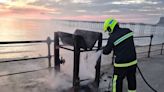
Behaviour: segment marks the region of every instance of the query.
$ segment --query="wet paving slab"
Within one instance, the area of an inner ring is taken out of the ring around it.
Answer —
[[[17,74],[4,76],[0,76],[0,92],[60,92],[62,88],[63,89],[66,89],[72,87],[72,76],[70,76],[64,73],[58,73],[54,71],[54,68],[47,68],[47,62],[44,62],[45,61],[43,60],[39,60],[41,61],[37,62],[31,64],[31,62],[35,62],[34,61],[23,63],[17,63],[13,64],[13,62],[9,64],[10,63],[1,64],[0,70],[0,74],[3,75],[9,74],[12,73],[25,71],[25,69],[29,71],[33,70],[33,69],[37,71],[33,72],[32,72]],[[163,79],[164,75],[164,55],[155,55],[157,56],[153,56],[150,58],[142,58],[137,61],[139,61],[138,65],[140,68],[143,74],[146,79],[158,92],[162,92],[164,83]],[[111,65],[103,65],[102,68],[102,76],[100,80],[100,87],[99,92],[109,91],[111,90],[112,78],[112,69],[113,69]],[[145,84],[138,71],[137,72],[137,92],[152,92],[149,87]],[[123,88],[124,92],[127,92],[127,83],[125,78],[124,82],[124,86]],[[44,61],[43,62],[39,62],[42,61]],[[7,68],[6,70],[4,69]]]

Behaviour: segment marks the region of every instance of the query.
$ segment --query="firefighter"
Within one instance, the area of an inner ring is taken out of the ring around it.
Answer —
[[[108,32],[109,34],[109,36],[107,44],[103,49],[103,54],[107,55],[111,53],[112,49],[115,56],[115,62],[113,62],[114,66],[113,78],[112,87],[112,92],[122,92],[122,88],[123,80],[126,76],[128,84],[128,92],[136,92],[136,69],[137,65],[136,52],[134,44],[133,36],[133,32],[130,29],[126,28],[120,28],[117,20],[113,18],[109,18],[105,20],[104,25],[104,29],[103,27],[104,32]]]

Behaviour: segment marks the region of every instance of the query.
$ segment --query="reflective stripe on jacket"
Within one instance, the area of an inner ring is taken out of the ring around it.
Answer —
[[[107,45],[105,46],[103,50],[103,54],[107,54],[106,55],[110,53],[111,53],[112,49],[114,51],[114,55],[116,56],[114,65],[118,67],[127,67],[132,65],[137,64],[136,56],[136,52],[134,44],[133,36],[133,32],[129,29],[125,28],[119,28],[118,30],[114,31],[108,39]]]

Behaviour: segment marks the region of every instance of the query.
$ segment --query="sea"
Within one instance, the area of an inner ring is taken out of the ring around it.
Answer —
[[[25,41],[42,40],[46,40],[48,36],[49,37],[53,40],[54,38],[54,32],[60,31],[64,32],[71,33],[73,34],[76,29],[81,29],[91,31],[99,32],[103,33],[103,38],[107,38],[109,37],[107,33],[102,32],[103,24],[102,22],[82,21],[59,20],[24,20],[14,19],[12,20],[6,20],[0,21],[0,42],[13,41]],[[12,58],[31,57],[38,56],[43,56],[47,55],[47,44],[0,44],[0,61],[1,59]],[[159,44],[164,42],[164,27],[158,26],[149,25],[143,24],[133,24],[123,23],[125,24],[120,24],[121,27],[124,27],[129,28],[134,31],[134,36],[149,36],[152,34],[154,35],[152,43],[155,44]],[[149,45],[150,41],[150,37],[146,37],[148,38],[135,38],[135,45],[139,45],[141,46],[145,45]],[[106,40],[102,43],[105,45],[106,44]],[[51,46],[52,48],[53,50],[53,46]]]
[[[82,21],[54,20],[22,20],[14,19],[12,20],[6,20],[0,21],[0,62],[7,60],[13,59],[37,57],[46,56],[48,55],[48,50],[47,43],[20,44],[1,44],[1,42],[20,41],[25,41],[46,40],[49,36],[53,41],[54,37],[54,32],[60,31],[70,33],[74,33],[76,29],[80,29],[97,32],[101,32],[103,34],[103,38],[109,38],[108,34],[107,34],[102,31],[103,23],[101,22]],[[51,89],[63,87],[68,87],[72,86],[73,63],[73,52],[64,50],[60,50],[60,59],[62,55],[62,57],[66,60],[65,64],[61,65],[62,74],[59,74],[59,77],[53,75],[48,71],[39,72],[23,74],[14,76],[0,77],[0,81],[1,91],[6,92],[20,92],[44,92],[48,90],[52,90],[48,92],[55,92]],[[0,76],[16,73],[27,71],[35,70],[39,70],[43,68],[48,68],[48,60],[40,59],[38,60],[31,60],[27,62],[20,62],[0,63]],[[152,42],[152,44],[159,44],[164,43],[164,27],[151,25],[141,24],[131,24],[125,23],[119,26],[129,28],[134,31],[134,37],[143,36],[147,36],[154,35]],[[80,79],[84,80],[88,79],[94,79],[95,75],[95,65],[98,58],[101,54],[101,51],[97,52],[81,53],[80,58]],[[149,45],[150,41],[150,36],[145,38],[134,38],[135,45],[141,46]],[[111,56],[102,56],[102,61],[104,65],[112,63]],[[51,55],[53,55],[53,42],[51,45]],[[103,45],[105,45],[107,41],[103,41]],[[103,84],[102,88],[104,86],[103,82],[99,84]],[[52,57],[52,63],[54,61]],[[105,60],[108,63],[104,63]]]
[[[14,19],[12,20],[8,20],[0,21],[0,42],[4,42],[21,41],[32,41],[43,40],[47,40],[48,36],[52,41],[54,38],[54,32],[60,31],[73,34],[74,33],[76,29],[88,30],[89,31],[100,32],[103,34],[103,38],[108,38],[109,36],[108,34],[103,32],[102,30],[103,26],[103,22],[86,21],[82,21],[62,20],[22,20]],[[0,44],[0,61],[15,59],[29,58],[47,56],[48,54],[48,48],[47,43],[29,43],[27,44]],[[134,32],[134,37],[143,36],[149,36],[153,34],[152,44],[159,44],[164,43],[164,27],[160,26],[153,25],[147,24],[139,24],[120,23],[120,27],[129,28]],[[135,45],[138,46],[142,46],[149,45],[150,43],[150,37],[146,37],[142,38],[134,38]],[[63,51],[61,50],[60,52],[61,56],[65,54],[66,58],[68,57],[68,53],[67,51]],[[51,56],[52,54],[53,56],[54,52],[53,42],[51,44]],[[105,46],[108,40],[104,40],[103,42],[103,46]],[[88,55],[90,54],[84,56],[84,58],[89,56]],[[70,57],[73,57],[73,53],[72,56]]]

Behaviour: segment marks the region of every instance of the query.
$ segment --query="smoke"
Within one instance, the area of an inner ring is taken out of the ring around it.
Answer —
[[[72,81],[70,76],[66,74],[61,72],[59,73],[60,72],[56,73],[58,72],[54,73],[54,71],[52,71],[50,76],[47,76],[46,81],[46,83],[50,89],[53,89],[57,92],[61,91],[62,90],[68,89],[68,88],[72,87]]]
[[[66,65],[62,65],[62,68],[65,68],[60,70],[62,71],[60,72],[58,72],[50,71],[50,75],[47,75],[46,78],[45,78],[41,81],[45,83],[43,84],[49,87],[48,88],[55,90],[55,92],[60,92],[64,90],[67,90],[73,86],[72,84],[73,74],[72,70],[73,68],[73,63],[69,62],[71,61],[66,61],[67,63]],[[80,62],[80,69],[79,74],[80,80],[82,80],[86,79],[93,80],[95,76],[95,67],[96,63],[102,52],[103,51],[100,51],[96,52],[91,52],[85,53],[81,53]],[[68,57],[65,59],[71,60],[72,57]],[[71,54],[69,53],[64,53],[67,54]]]
[[[3,85],[7,85],[3,90],[16,90],[16,92],[22,92],[21,89],[24,92],[28,92],[28,90],[33,90],[30,92],[62,92],[63,90],[67,90],[73,86],[72,84],[73,80],[73,56],[74,55],[70,56],[72,52],[71,53],[67,52],[69,53],[64,53],[66,57],[64,57],[66,60],[66,64],[61,66],[61,72],[57,72],[53,70],[55,69],[37,71],[37,72],[30,73],[18,75],[15,75],[15,77],[2,77],[1,80],[2,83],[0,83],[1,87]],[[93,80],[95,76],[95,66],[97,61],[100,56],[102,51],[95,52],[91,51],[93,52],[81,53],[80,60],[80,67],[79,76],[81,80],[86,79]],[[10,72],[1,72],[0,74],[8,74],[8,73],[17,71],[18,72],[26,70],[40,69],[44,64],[44,67],[46,63],[40,64],[42,62],[36,62],[32,61],[30,62],[24,63],[13,63],[15,67],[11,68]],[[14,89],[9,87],[12,86],[10,85],[14,86]],[[14,84],[12,84],[12,82],[14,79]],[[19,68],[18,66],[19,64]],[[3,91],[5,92],[7,91]],[[15,68],[16,67],[18,68]]]
[[[79,76],[83,79],[94,79],[95,77],[95,66],[97,62],[97,61],[101,55],[102,51],[103,50],[101,50],[97,52],[93,52],[83,53],[85,54],[81,56],[84,56],[81,58],[80,65],[80,69]]]

